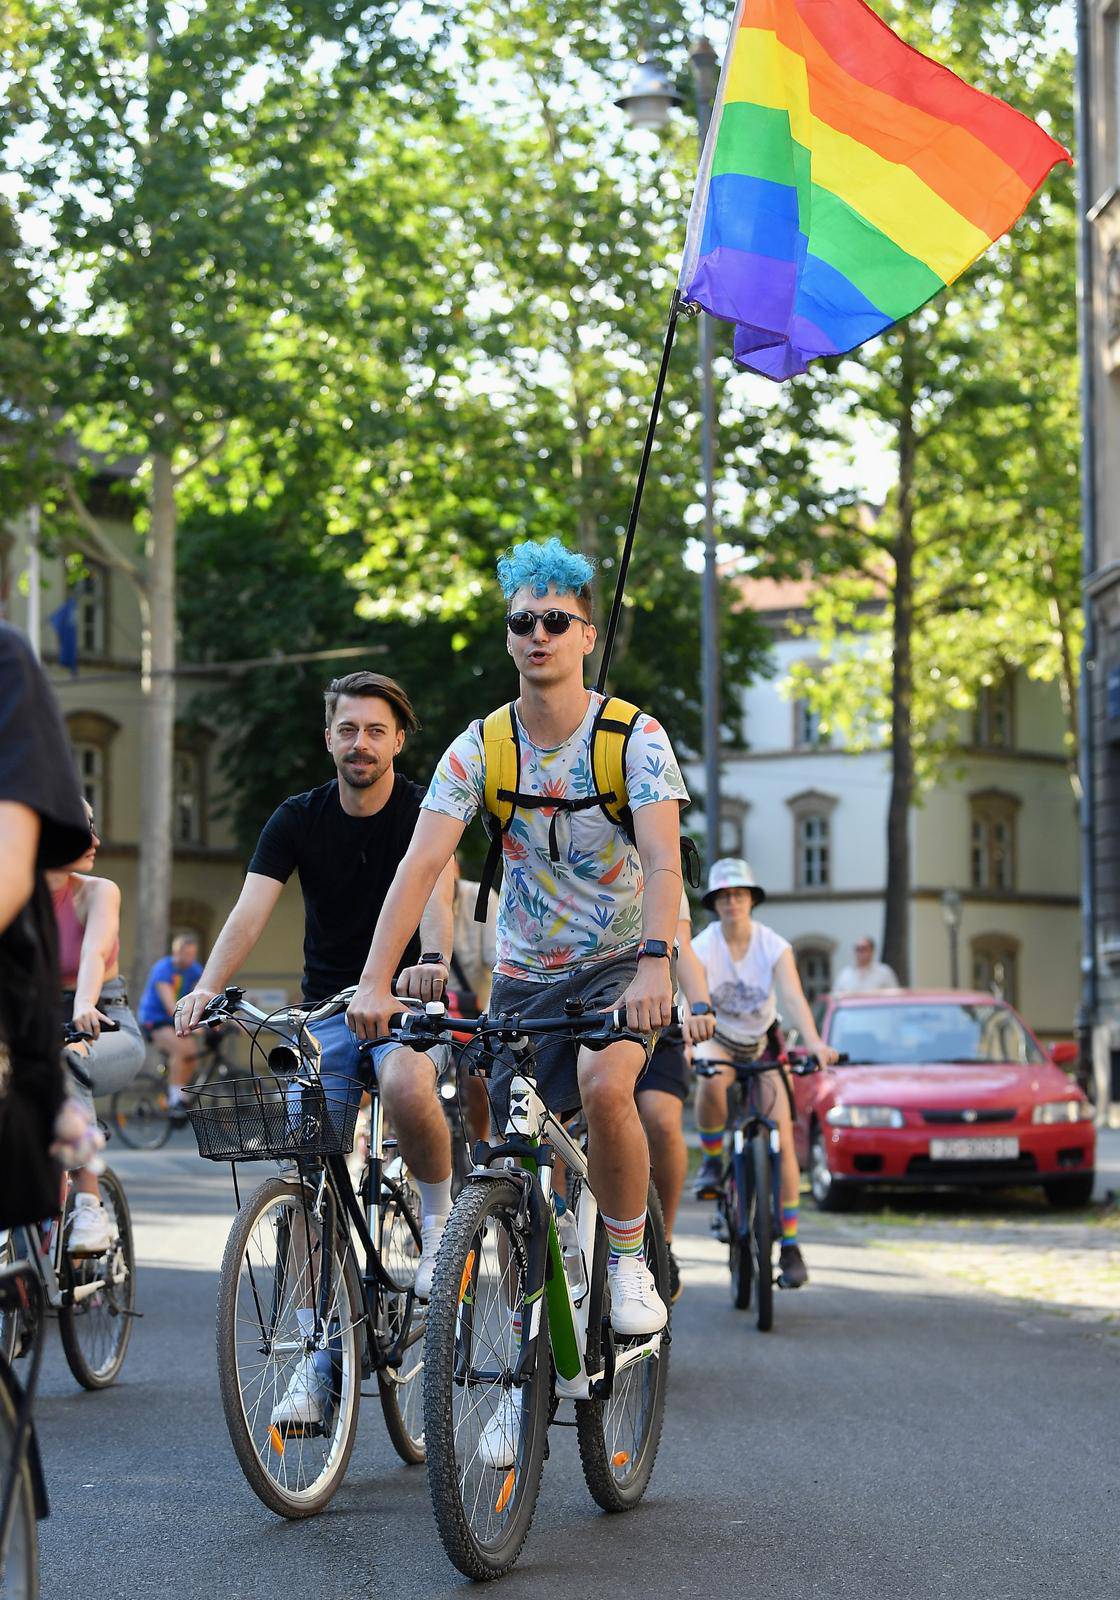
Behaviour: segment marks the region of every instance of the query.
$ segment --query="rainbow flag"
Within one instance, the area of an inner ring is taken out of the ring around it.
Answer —
[[[738,0],[690,215],[679,288],[683,298],[736,325],[734,355],[739,364],[778,380],[803,371],[814,357],[847,352],[913,312],[955,279],[1017,220],[1052,167],[1071,156],[1032,120],[906,45],[862,0]]]

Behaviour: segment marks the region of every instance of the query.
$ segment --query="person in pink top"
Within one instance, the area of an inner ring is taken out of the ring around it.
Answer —
[[[82,1058],[82,1069],[93,1079],[93,1095],[110,1095],[125,1087],[136,1076],[144,1060],[144,1042],[119,972],[120,889],[112,880],[90,875],[100,841],[96,831],[92,809],[84,802],[93,841],[87,851],[74,862],[46,874],[57,926],[59,961],[65,1012],[75,1027],[93,1036],[93,1041]],[[101,1204],[96,1173],[86,1166],[74,1174],[75,1199],[67,1244],[75,1256],[101,1255],[110,1245],[110,1222]],[[73,1092],[93,1109],[91,1092],[75,1082]],[[114,1032],[101,1032],[106,1021],[117,1025]]]

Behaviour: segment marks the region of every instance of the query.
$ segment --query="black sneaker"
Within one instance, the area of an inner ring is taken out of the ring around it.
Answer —
[[[670,1247],[668,1253],[669,1281],[669,1297],[672,1304],[679,1299],[682,1289],[679,1266],[676,1257]]]
[[[718,1198],[722,1191],[723,1181],[723,1161],[719,1155],[705,1155],[697,1172],[694,1188],[694,1197],[698,1200],[709,1200]]]
[[[795,1289],[804,1286],[808,1281],[809,1276],[799,1246],[795,1243],[788,1243],[781,1247],[779,1259],[779,1287]]]

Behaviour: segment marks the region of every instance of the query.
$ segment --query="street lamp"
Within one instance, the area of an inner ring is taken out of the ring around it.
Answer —
[[[954,889],[945,889],[940,898],[941,911],[948,931],[949,943],[950,987],[954,989],[959,988],[959,933],[962,917],[962,898],[959,892]]]
[[[698,318],[701,374],[701,448],[704,491],[702,612],[701,617],[704,767],[705,772],[707,865],[720,856],[720,724],[719,595],[714,500],[714,400],[712,374],[712,330],[709,316],[701,311]],[[672,110],[684,104],[660,59],[642,54],[626,91],[614,103],[626,112],[633,127],[658,131],[665,126]],[[699,144],[702,152],[710,123],[719,74],[719,59],[707,38],[701,37],[691,41],[689,55],[695,94]]]

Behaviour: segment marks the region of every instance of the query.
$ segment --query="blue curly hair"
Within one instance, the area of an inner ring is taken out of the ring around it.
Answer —
[[[581,554],[571,551],[555,536],[542,543],[526,542],[515,545],[498,559],[496,570],[498,579],[507,602],[519,589],[526,588],[537,598],[545,596],[551,583],[559,595],[573,594],[586,599],[590,604],[594,567],[593,562]]]

